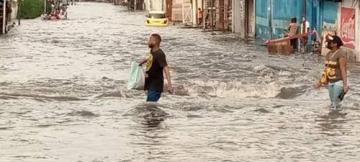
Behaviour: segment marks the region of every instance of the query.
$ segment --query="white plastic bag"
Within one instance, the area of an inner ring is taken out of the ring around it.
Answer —
[[[143,67],[138,65],[138,63],[133,61],[132,63],[131,61],[131,65],[127,87],[128,90],[133,89],[142,90],[144,89],[145,81],[145,73]]]

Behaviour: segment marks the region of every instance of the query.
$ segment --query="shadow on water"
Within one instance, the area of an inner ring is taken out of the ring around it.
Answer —
[[[135,106],[135,108],[133,108],[128,111],[123,115],[126,116],[131,116],[134,121],[148,127],[158,127],[168,116],[169,118],[169,114],[162,109],[163,108],[162,105],[161,105],[157,103],[153,103],[147,102],[148,103],[143,103]]]
[[[324,134],[331,135],[333,135],[332,131],[337,130],[343,129],[343,124],[345,124],[347,120],[346,121],[346,117],[347,113],[336,111],[332,111],[327,114],[319,116],[318,115],[318,119],[316,119],[316,121],[319,125],[321,130]]]
[[[166,161],[167,156],[171,153],[171,150],[167,150],[165,144],[168,140],[168,130],[165,126],[164,122],[169,115],[168,113],[163,110],[164,106],[157,103],[153,103],[145,102],[147,103],[142,103],[135,106],[122,115],[125,117],[130,117],[136,124],[132,126],[132,130],[130,136],[135,139],[129,143],[134,146],[139,146],[142,148],[141,153],[137,158],[146,159],[146,161]]]

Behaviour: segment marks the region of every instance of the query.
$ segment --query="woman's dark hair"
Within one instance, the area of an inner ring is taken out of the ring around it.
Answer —
[[[336,35],[332,36],[328,35],[327,42],[330,43],[336,43],[338,48],[339,48],[344,45],[343,42],[340,37]]]
[[[291,23],[297,23],[297,18],[295,17],[293,18],[291,18]]]

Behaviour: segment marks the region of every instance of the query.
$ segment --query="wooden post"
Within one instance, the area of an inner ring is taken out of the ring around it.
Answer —
[[[18,8],[17,15],[18,21],[18,25],[21,25],[21,4],[22,0],[18,0],[17,3],[18,1]]]
[[[166,14],[170,22],[171,20],[172,22],[172,2],[173,4],[172,0],[166,0]]]
[[[245,9],[244,24],[244,36],[247,41],[248,37],[249,29],[249,22],[250,24],[249,19],[250,14],[249,13],[249,7],[250,7],[249,3],[250,5],[249,1],[245,1],[244,4],[245,2],[245,6],[244,10]]]
[[[2,33],[5,34],[6,30],[6,17],[7,19],[6,10],[6,0],[4,0],[3,3],[3,22],[2,29]]]
[[[205,23],[206,19],[207,10],[205,9],[206,5],[205,6],[206,1],[204,0],[202,0],[202,4],[203,18],[202,22],[203,26],[203,29],[205,32],[206,28],[206,21]]]
[[[216,24],[218,25],[216,25],[218,29],[221,29],[219,30],[224,31],[224,10],[225,12],[224,7],[225,7],[224,5],[224,1],[218,1],[218,11],[219,19],[217,23]]]

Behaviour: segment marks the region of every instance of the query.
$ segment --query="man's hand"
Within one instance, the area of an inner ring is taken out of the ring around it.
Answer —
[[[343,85],[344,93],[346,94],[349,90],[349,86],[346,84]]]
[[[170,94],[174,94],[174,89],[172,85],[170,84],[168,84],[167,89]]]
[[[145,59],[141,59],[136,62],[140,65],[138,66],[142,66],[145,62],[146,63],[147,60]]]

